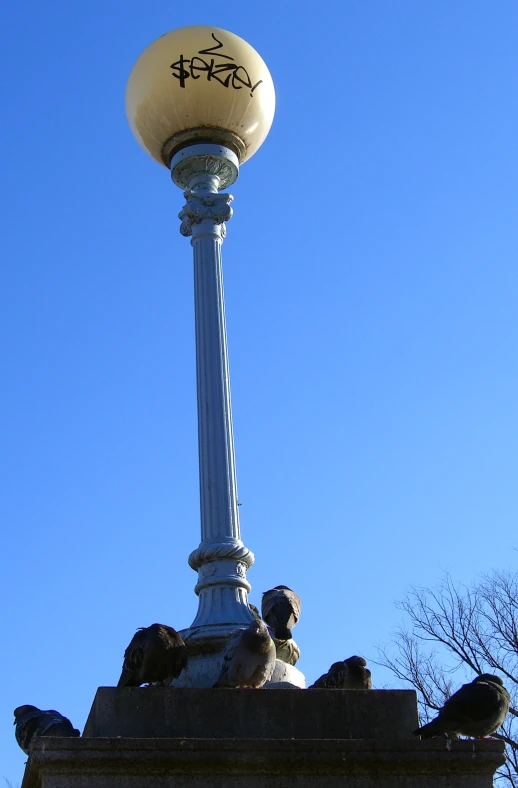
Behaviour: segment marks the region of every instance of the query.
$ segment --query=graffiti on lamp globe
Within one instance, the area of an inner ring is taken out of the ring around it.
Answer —
[[[231,87],[236,90],[247,88],[253,98],[253,91],[264,81],[260,80],[253,85],[247,70],[242,66],[237,65],[234,58],[220,51],[225,45],[212,33],[212,37],[217,45],[199,50],[196,56],[186,59],[182,53],[179,59],[171,64],[172,76],[180,82],[180,87],[185,88],[187,79],[191,78],[195,81],[206,73],[207,81],[215,80],[226,88]],[[206,56],[210,59],[205,59],[200,56]]]

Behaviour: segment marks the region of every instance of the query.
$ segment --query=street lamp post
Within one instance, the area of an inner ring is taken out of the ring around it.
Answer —
[[[255,558],[241,540],[238,508],[221,253],[226,221],[232,216],[231,195],[219,193],[237,180],[240,165],[261,146],[273,121],[275,98],[273,83],[267,67],[256,51],[238,36],[218,28],[195,26],[175,30],[154,41],[141,55],[130,74],[126,95],[126,111],[134,135],[148,153],[171,170],[172,181],[184,190],[186,202],[179,215],[182,235],[191,237],[194,259],[195,315],[201,529],[201,545],[189,555],[189,565],[198,572],[199,610],[190,628],[181,632],[189,647],[189,666],[175,683],[184,686],[212,686],[219,672],[222,650],[230,633],[253,620],[246,600],[250,587],[245,575]],[[293,667],[299,653],[295,642],[279,645],[276,671],[272,682],[286,681],[304,687],[304,676]]]

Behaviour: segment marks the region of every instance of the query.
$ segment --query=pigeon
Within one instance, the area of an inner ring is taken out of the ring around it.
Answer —
[[[227,642],[223,656],[223,663],[220,675],[214,687],[249,688],[261,688],[271,677],[275,668],[276,654],[275,645],[264,622],[259,620],[253,620],[247,629],[238,629],[231,634]]]
[[[256,620],[261,620],[261,616],[259,611],[257,607],[253,604],[249,604],[248,606],[250,611]]]
[[[70,720],[55,710],[42,710],[32,705],[21,705],[14,710],[14,725],[16,725],[15,736],[20,748],[28,755],[32,742],[39,736],[74,737],[80,737],[80,731],[74,728]]]
[[[414,731],[414,735],[419,736],[424,739],[446,735],[452,737],[459,734],[470,737],[482,738],[496,731],[501,725],[508,713],[510,704],[510,697],[500,677],[489,674],[478,675],[470,684],[465,684],[447,700],[435,719]]]
[[[372,685],[371,678],[371,671],[366,667],[367,663],[364,658],[356,655],[350,657],[344,661],[333,663],[328,672],[322,675],[309,689],[351,689],[356,690],[367,689],[371,689]]]
[[[279,640],[289,640],[292,636],[291,631],[298,621],[300,617],[301,601],[298,595],[286,586],[280,585],[262,594],[262,618],[274,631],[275,638]]]
[[[122,672],[117,687],[138,687],[145,683],[159,682],[163,685],[178,676],[186,665],[187,661],[187,649],[183,640],[176,630],[168,626],[155,623],[148,627],[138,629],[125,651]]]

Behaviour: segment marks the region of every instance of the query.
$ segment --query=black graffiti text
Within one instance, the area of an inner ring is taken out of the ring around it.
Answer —
[[[212,32],[212,37],[216,45],[205,49],[199,50],[196,56],[186,59],[182,53],[179,59],[171,65],[172,76],[180,82],[180,87],[185,88],[187,79],[196,80],[205,75],[208,81],[215,80],[226,88],[231,87],[237,91],[247,87],[252,97],[254,90],[262,83],[262,79],[253,85],[247,70],[242,66],[236,64],[234,58],[220,51],[224,45]]]

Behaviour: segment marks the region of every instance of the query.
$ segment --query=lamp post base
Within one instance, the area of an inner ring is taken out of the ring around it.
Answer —
[[[217,681],[221,671],[222,661],[221,654],[201,655],[189,658],[188,664],[179,677],[172,682],[171,686],[178,688],[212,688]],[[263,688],[282,689],[303,689],[307,686],[304,675],[295,667],[277,659],[271,680],[265,684]]]
[[[198,626],[179,631],[187,646],[188,652],[188,663],[178,678],[171,682],[172,687],[208,688],[213,687],[220,675],[223,659],[223,652],[229,636],[236,629],[247,625],[218,624],[208,625]],[[277,655],[275,668],[271,680],[263,686],[273,688],[306,688],[306,681],[304,675],[294,665],[300,655],[300,651],[295,641],[279,641],[275,640]]]

